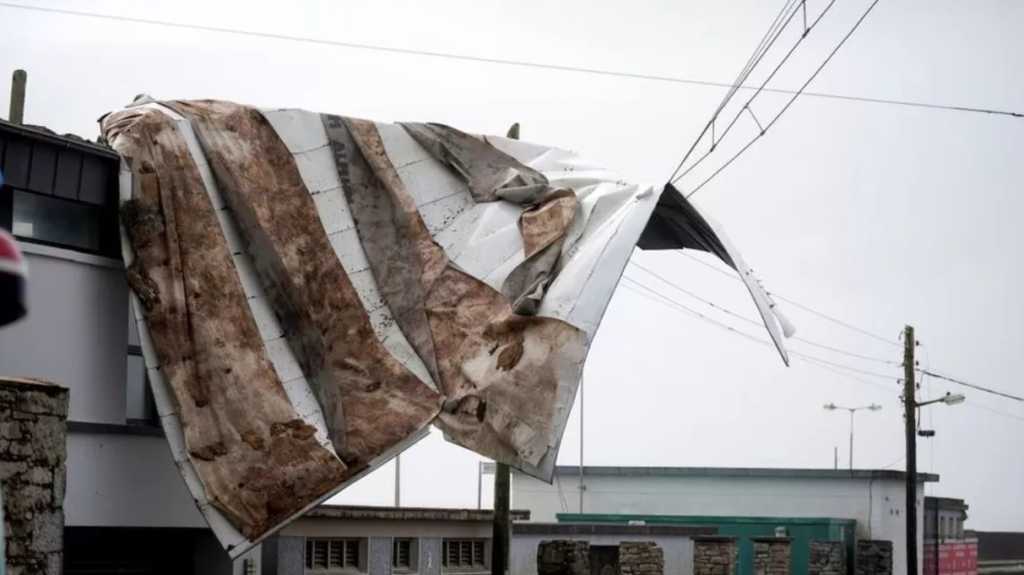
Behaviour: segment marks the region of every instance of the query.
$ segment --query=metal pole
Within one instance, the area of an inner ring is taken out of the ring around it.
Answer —
[[[510,510],[510,489],[511,477],[510,468],[501,462],[497,462],[495,472],[492,541],[491,566],[491,575],[505,575],[508,570],[511,525]],[[508,129],[507,138],[519,140],[520,126],[518,122]]]
[[[834,469],[838,469],[838,448],[836,445],[834,448]]]
[[[15,70],[12,76],[12,82],[9,113],[9,122],[16,124],[22,124],[24,119],[24,111],[26,95],[27,73],[23,70]]]
[[[907,325],[904,334],[904,391],[906,458],[907,462],[906,477],[906,509],[905,513],[906,537],[907,575],[918,575],[917,516],[916,496],[917,492],[916,431],[916,409],[915,360],[914,356],[916,343],[913,326]]]
[[[401,506],[401,471],[400,454],[395,456],[395,483],[394,504],[396,508]]]
[[[478,462],[478,509],[482,509],[482,484],[483,470],[483,466],[482,462]]]
[[[581,374],[580,387],[580,448],[579,471],[579,513],[582,515],[584,511],[584,493],[585,489],[584,478],[584,382]]]
[[[854,421],[855,409],[850,409],[850,427],[849,450],[849,468],[852,472],[853,468],[853,460],[854,438]]]

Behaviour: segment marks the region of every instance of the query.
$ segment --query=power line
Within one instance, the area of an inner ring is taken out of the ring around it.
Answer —
[[[1005,398],[1020,402],[1024,402],[1024,397],[1018,396],[977,385],[952,377],[943,375],[924,369],[917,369],[918,372],[923,374],[943,380],[980,391]]]
[[[798,303],[771,291],[770,295],[775,298],[841,326],[845,327],[866,336],[900,348],[901,344],[884,337],[855,326],[824,313]],[[741,278],[723,270],[709,263],[703,261],[681,250],[676,250],[674,253],[688,258],[731,279],[742,282]]]
[[[764,346],[771,347],[770,343],[705,316],[685,306],[674,301],[629,277],[623,275],[623,279],[635,284],[658,297],[654,297],[629,285],[624,285],[620,287],[650,300],[687,314],[712,324]],[[820,359],[795,352],[790,352],[796,358],[813,367],[827,371],[844,378],[861,384],[877,388],[887,392],[895,392],[895,390],[878,383],[861,378],[840,370],[843,369],[852,370],[847,366],[824,361]],[[983,410],[1013,419],[1024,421],[1023,417],[975,403],[967,402],[965,405]],[[836,370],[832,365],[841,368]],[[877,373],[880,377],[887,377]]]
[[[702,320],[752,340],[760,344],[772,347],[771,343],[702,314],[672,299],[642,283],[634,279],[624,275],[623,278],[637,285],[647,291],[664,300],[659,302],[695,316]],[[896,377],[866,370],[827,360],[800,352],[790,350],[788,353],[791,355],[852,372],[893,381]]]
[[[800,5],[804,11],[804,32],[772,71],[765,79],[731,121],[716,142],[714,138],[714,126],[719,113],[724,109],[726,102],[716,111],[708,125],[693,144],[688,152],[670,178],[671,183],[678,182],[706,159],[715,149],[718,143],[725,139],[744,112],[748,112],[761,130],[762,134],[768,128],[762,128],[751,107],[752,103],[761,93],[786,63],[810,33],[835,4],[835,0],[831,0],[820,15],[808,26],[806,22],[806,0],[802,0]],[[676,175],[707,132],[710,127],[712,134],[712,143],[709,150],[688,169],[681,174]],[[778,33],[779,35],[787,27],[798,11],[794,10]],[[778,36],[771,41],[773,45]],[[748,76],[754,69],[747,71]],[[793,98],[799,96],[799,91]]]
[[[733,317],[760,328],[764,324],[751,318],[739,314],[695,294],[638,263],[632,260],[628,263],[692,298]],[[858,354],[815,342],[801,337],[793,336],[792,340],[840,354],[868,361],[897,366],[902,365],[901,363],[889,360]]]
[[[874,0],[864,13],[817,69],[767,126],[761,129],[758,135],[742,148],[731,158],[688,194],[685,198],[690,198],[711,181],[762,137],[766,134],[769,129],[785,114],[795,101],[830,61],[878,4],[879,0]]]
[[[209,32],[266,39],[337,47],[480,63],[557,71],[667,83],[724,88],[732,88],[733,84],[651,74],[632,73],[619,71],[482,57],[328,40],[289,35],[165,21],[141,18],[35,6],[29,6],[0,1],[0,7],[14,9],[130,23]],[[887,99],[816,92],[765,88],[765,92],[785,94],[801,94],[808,97],[923,108],[967,113],[988,114],[1019,118],[1024,118],[1024,113],[1002,110]],[[753,86],[738,86],[743,90],[755,90]]]
[[[673,182],[677,174],[684,165],[704,137],[710,130],[712,135],[711,150],[716,147],[716,140],[714,130],[715,123],[718,117],[753,71],[775,43],[783,31],[789,24],[798,11],[794,10],[780,28],[779,25],[786,13],[795,4],[795,0],[788,0],[779,13],[727,93],[723,98],[707,123],[668,179]],[[798,46],[805,36],[804,35],[797,42]],[[758,90],[758,94],[764,87],[763,83]],[[699,164],[707,154],[696,163]],[[769,78],[774,76],[774,71]]]

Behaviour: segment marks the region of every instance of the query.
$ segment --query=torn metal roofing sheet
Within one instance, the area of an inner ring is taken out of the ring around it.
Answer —
[[[438,124],[389,124],[289,109],[262,110],[222,101],[160,102],[145,97],[101,120],[103,138],[121,154],[122,244],[149,380],[174,458],[194,498],[221,543],[235,557],[421,439],[431,423],[442,430],[448,440],[550,482],[586,354],[635,245],[647,249],[699,249],[715,254],[741,274],[785,362],[781,331],[791,331],[720,228],[671,186],[633,184],[569,151],[502,138],[475,136]]]

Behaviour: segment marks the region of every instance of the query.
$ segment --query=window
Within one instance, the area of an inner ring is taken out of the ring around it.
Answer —
[[[100,207],[16,190],[13,194],[13,215],[12,232],[17,238],[63,247],[98,253],[102,251]]]
[[[405,570],[411,570],[415,566],[412,560],[413,548],[412,539],[393,539],[392,567],[396,569]]]
[[[357,539],[306,539],[305,564],[307,572],[317,573],[356,572],[361,570],[361,541]]]
[[[98,146],[79,143],[32,129],[0,125],[0,168],[4,175],[4,189],[0,196],[0,226],[9,228],[16,237],[25,241],[118,258],[120,250],[117,221],[118,189],[118,160],[113,152]]]
[[[486,570],[485,555],[485,540],[479,539],[470,539],[466,540],[443,540],[442,565],[446,571]]]
[[[131,305],[129,303],[128,318],[128,342],[125,396],[126,402],[126,423],[140,425],[159,425],[156,408],[141,349],[135,315]]]

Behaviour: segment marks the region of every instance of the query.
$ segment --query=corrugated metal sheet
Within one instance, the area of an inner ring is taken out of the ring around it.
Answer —
[[[614,173],[564,150],[502,138],[471,136],[445,126],[377,123],[290,109],[258,110],[225,102],[157,102],[147,98],[102,119],[104,138],[123,156],[121,182],[123,247],[144,357],[164,430],[181,473],[213,531],[234,557],[420,440],[432,420],[450,440],[549,482],[586,354],[634,247],[705,249],[739,270],[785,359],[774,307],[720,229],[673,188],[624,182]]]

